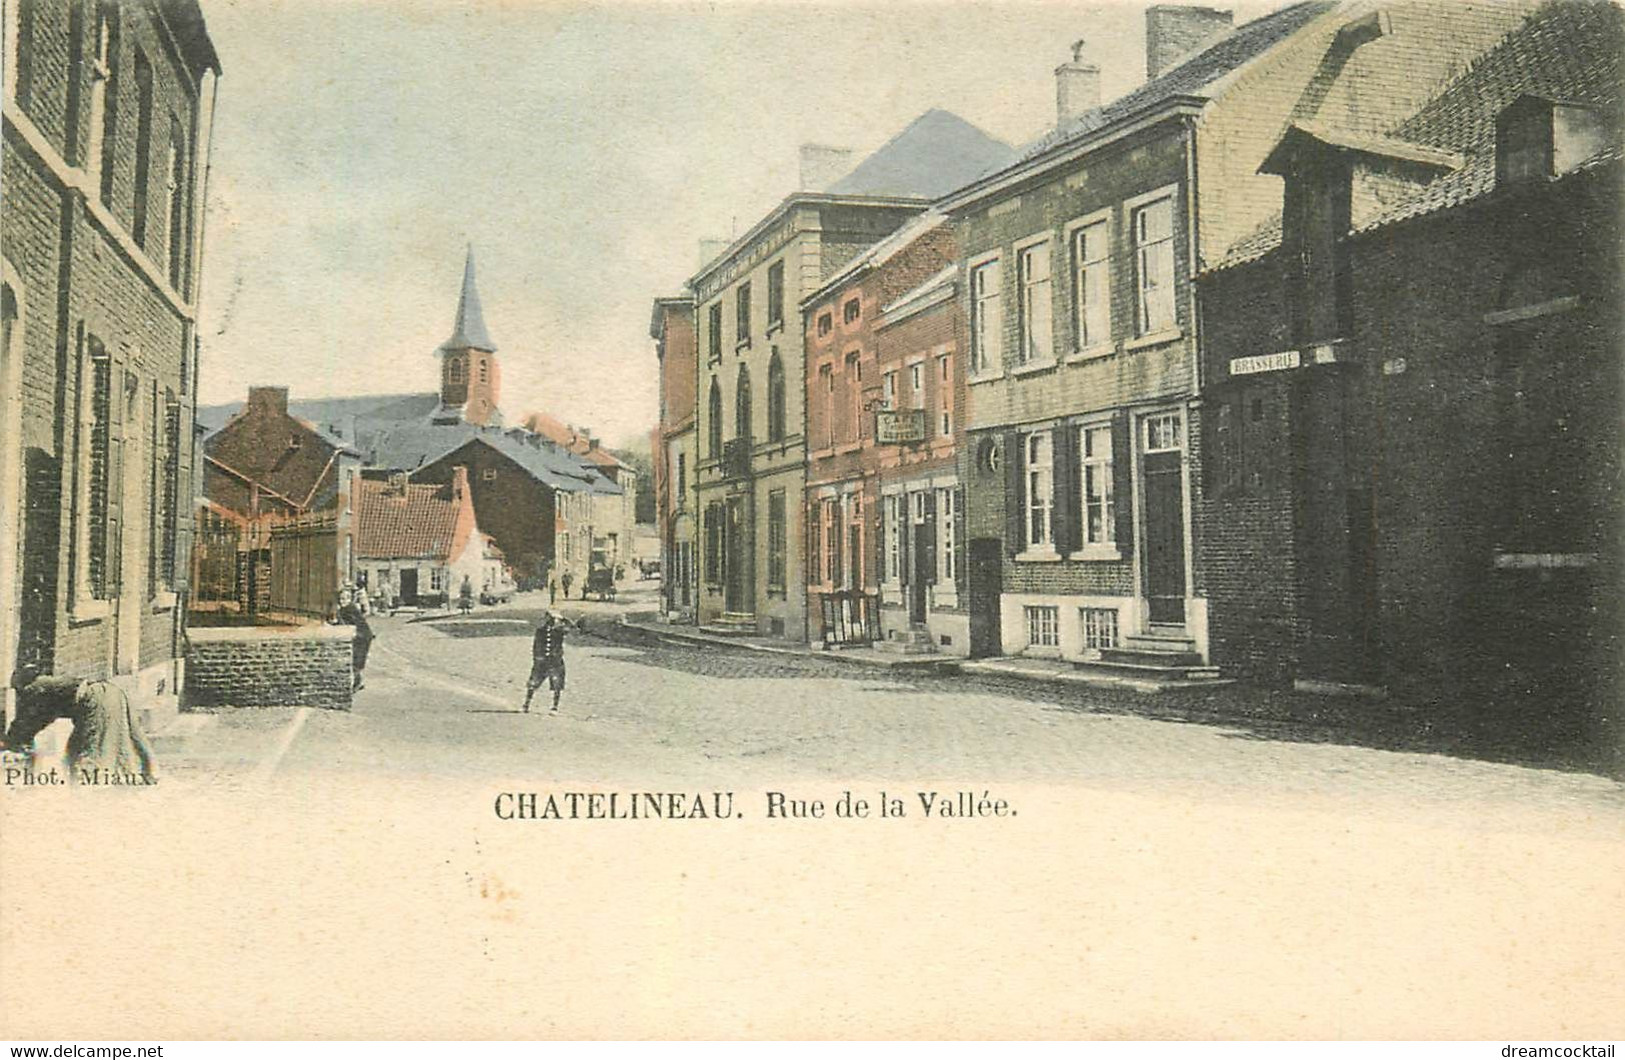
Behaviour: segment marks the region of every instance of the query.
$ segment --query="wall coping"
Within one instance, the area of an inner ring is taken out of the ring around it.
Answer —
[[[214,627],[188,628],[186,636],[192,643],[241,643],[261,641],[353,641],[356,627],[349,625],[308,625],[293,627]]]

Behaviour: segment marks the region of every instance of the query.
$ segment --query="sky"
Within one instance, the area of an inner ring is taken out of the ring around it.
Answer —
[[[652,298],[677,293],[699,265],[699,241],[740,235],[797,187],[797,145],[813,142],[854,148],[856,162],[931,107],[946,108],[1012,145],[1034,138],[1054,123],[1054,71],[1081,37],[1111,99],[1144,80],[1142,3],[982,2],[575,2],[551,0],[201,0],[222,63],[209,179],[202,292],[202,404],[240,400],[250,384],[288,385],[294,398],[437,390],[436,347],[450,335],[466,246],[474,245],[485,319],[502,365],[501,405],[511,423],[539,408],[621,446],[646,437],[656,418],[657,364],[648,330]],[[1278,5],[1234,4],[1238,24]]]

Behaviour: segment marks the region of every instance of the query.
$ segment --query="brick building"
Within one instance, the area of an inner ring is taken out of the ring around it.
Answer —
[[[198,349],[196,322],[203,193],[219,64],[197,5],[189,0],[127,0],[116,3],[8,3],[5,8],[2,179],[6,230],[0,265],[0,679],[9,718],[16,686],[38,674],[115,678],[142,710],[173,710],[183,678],[181,640],[191,524],[193,417]]]
[[[456,466],[448,482],[412,482],[403,474],[357,481],[353,504],[355,519],[354,557],[358,583],[371,587],[389,583],[398,587],[400,602],[409,605],[446,605],[457,599],[465,582],[475,597],[503,584],[505,575],[501,553],[479,527],[467,468]]]
[[[1326,123],[1292,125],[1262,167],[1283,179],[1283,212],[1199,281],[1205,334],[1207,465],[1202,515],[1214,659],[1229,670],[1279,680],[1463,693],[1479,704],[1537,705],[1548,725],[1585,729],[1599,721],[1584,705],[1618,704],[1621,469],[1621,69],[1625,20],[1613,4],[1549,3],[1412,115],[1374,136]]]
[[[1327,121],[1368,131],[1414,111],[1446,79],[1517,24],[1531,5],[1306,3],[1295,4],[1232,30],[1225,13],[1163,6],[1147,11],[1150,81],[1111,103],[1093,106],[1099,72],[1079,55],[1057,70],[1058,126],[1023,151],[1018,161],[948,197],[943,206],[959,222],[963,268],[960,299],[967,323],[968,440],[961,472],[967,487],[967,569],[973,652],[1048,655],[1083,663],[1205,674],[1209,654],[1208,603],[1198,521],[1202,484],[1199,328],[1192,276],[1254,230],[1279,206],[1278,185],[1256,171],[1289,121]]]
[[[846,155],[826,148],[803,148],[803,185],[692,278],[699,338],[696,503],[701,519],[699,622],[738,631],[802,640],[807,635],[801,547],[805,532],[800,516],[805,480],[804,358],[802,326],[796,315],[801,299],[867,247],[887,236],[937,197],[1008,156],[1008,149],[954,115],[934,109],[921,117],[838,180],[828,184],[827,175],[845,165]]]
[[[651,447],[662,575],[662,607],[669,617],[685,622],[694,618],[698,575],[695,559],[696,519],[690,479],[696,461],[695,434],[696,417],[695,384],[697,374],[695,321],[692,296],[675,296],[654,299],[649,336],[655,341],[660,375],[659,420],[651,438]]]
[[[531,412],[524,417],[523,428],[576,457],[579,463],[591,468],[618,489],[614,492],[599,490],[591,493],[592,521],[593,526],[591,551],[594,563],[624,571],[631,562],[633,541],[636,534],[636,517],[639,477],[633,466],[602,446],[599,438],[586,429],[567,424],[543,412]]]
[[[953,289],[951,268],[958,255],[952,227],[941,213],[929,210],[861,254],[801,303],[806,346],[807,472],[804,521],[810,635],[826,644],[882,641],[916,650],[930,650],[940,636],[964,645],[963,630],[932,635],[931,627],[955,609],[954,573],[958,557],[952,523],[958,497],[954,450],[963,377],[955,356],[957,315],[942,308]],[[939,512],[947,525],[938,531]]]

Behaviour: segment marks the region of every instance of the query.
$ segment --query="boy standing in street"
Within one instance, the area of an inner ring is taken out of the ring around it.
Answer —
[[[557,612],[548,611],[535,631],[533,642],[533,665],[528,681],[523,710],[528,713],[533,695],[545,680],[549,685],[553,696],[552,713],[557,711],[566,680],[563,650],[566,622]]]

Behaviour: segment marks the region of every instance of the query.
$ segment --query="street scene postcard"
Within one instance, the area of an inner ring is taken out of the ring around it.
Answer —
[[[0,240],[0,1038],[18,1041],[668,1039],[1465,1040],[1602,1052],[1625,1035],[1625,301],[1622,297],[1625,8],[1602,0],[547,0],[5,0]]]

